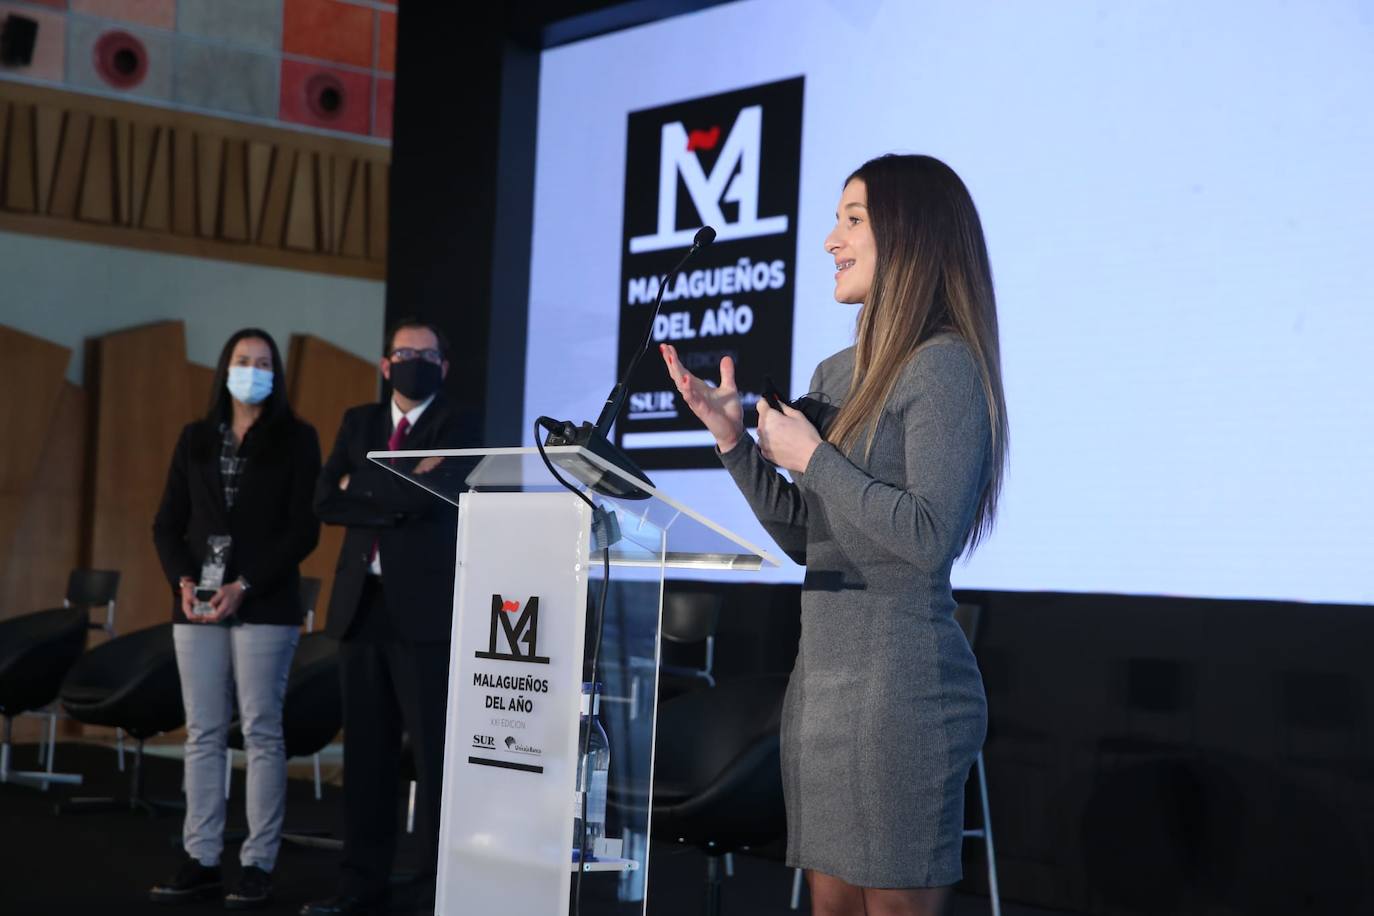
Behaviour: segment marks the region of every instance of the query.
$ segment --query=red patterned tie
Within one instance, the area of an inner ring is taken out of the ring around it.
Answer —
[[[398,451],[401,447],[410,427],[410,423],[409,418],[403,415],[390,436],[388,443],[388,451]]]
[[[409,418],[403,415],[395,427],[388,441],[388,451],[399,451],[410,428]],[[369,558],[369,568],[376,560],[379,549],[379,538],[374,540]]]

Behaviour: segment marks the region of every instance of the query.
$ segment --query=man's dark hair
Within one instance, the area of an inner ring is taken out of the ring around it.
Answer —
[[[438,326],[415,316],[406,316],[393,323],[387,333],[385,355],[389,356],[393,352],[395,336],[403,329],[425,329],[430,331],[436,338],[442,359],[447,360],[450,348],[448,338]]]

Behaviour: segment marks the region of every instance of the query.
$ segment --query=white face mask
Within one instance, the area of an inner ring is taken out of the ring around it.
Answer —
[[[271,371],[245,366],[230,366],[226,386],[232,397],[245,404],[255,405],[264,400],[272,391],[274,375]]]

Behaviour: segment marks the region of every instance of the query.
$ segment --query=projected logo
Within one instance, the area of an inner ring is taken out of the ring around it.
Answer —
[[[765,378],[790,379],[794,298],[792,279],[796,244],[803,78],[796,78],[631,113],[628,120],[621,300],[617,373],[625,368],[642,337],[660,286],[701,225],[714,226],[718,236],[665,291],[662,310],[654,325],[651,346],[670,341],[690,371],[715,382],[722,356],[734,357],[748,425],[756,424],[755,407]],[[679,399],[656,353],[649,353],[631,378],[628,408],[616,428],[616,442],[646,468],[718,467],[709,435]]]
[[[506,600],[500,595],[492,594],[492,600],[488,650],[473,653],[478,658],[541,664],[549,664],[550,658],[537,655],[537,645],[539,610],[538,596],[529,598],[521,611],[521,602]]]

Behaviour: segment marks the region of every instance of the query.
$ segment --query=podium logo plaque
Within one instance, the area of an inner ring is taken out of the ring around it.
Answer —
[[[539,611],[539,598],[535,596],[529,598],[522,613],[520,602],[505,600],[500,594],[492,594],[489,642],[487,651],[478,651],[473,654],[478,658],[540,664],[549,664],[550,657],[537,655],[537,642]],[[498,642],[503,642],[508,651],[498,651]],[[527,651],[521,652],[521,644],[527,647]]]

